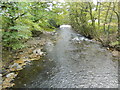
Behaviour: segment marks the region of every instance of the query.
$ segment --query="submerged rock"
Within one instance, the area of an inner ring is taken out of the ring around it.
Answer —
[[[71,40],[73,41],[77,41],[81,40],[77,37],[76,37]]]
[[[12,87],[12,86],[16,84],[10,82],[14,80],[14,78],[18,75],[14,73],[10,73],[8,74],[7,74],[5,79],[2,84],[2,88]]]
[[[18,63],[14,63],[14,64],[9,67],[11,68],[18,67],[19,64]]]
[[[85,36],[81,36],[80,34],[78,35],[76,36],[78,37],[73,37],[72,41],[74,42],[81,43],[81,41],[84,41],[93,42],[93,41],[89,39],[84,37]]]
[[[2,74],[0,74],[0,86],[2,83]]]
[[[13,73],[10,73],[6,75],[7,78],[12,76],[16,74]]]
[[[35,54],[39,55],[43,55],[44,52],[41,51],[41,49],[36,49],[32,52]]]
[[[14,64],[10,66],[10,71],[21,70],[22,69],[22,65],[17,64],[19,63],[14,63]]]
[[[112,53],[113,56],[116,57],[120,56],[119,52],[114,50]]]

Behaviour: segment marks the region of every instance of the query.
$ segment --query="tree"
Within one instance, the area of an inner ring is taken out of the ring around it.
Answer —
[[[63,14],[59,14],[62,12],[63,12],[59,6],[63,4],[54,4],[53,2],[49,2],[50,1],[46,2],[1,2],[1,12],[2,12],[0,17],[2,18],[2,23],[1,21],[3,35],[2,39],[3,45],[5,48],[10,49],[20,49],[26,46],[25,45],[24,43],[27,42],[25,41],[32,37],[33,31],[37,32],[38,31],[42,32],[45,31],[52,31],[62,23],[62,21],[60,20]]]
[[[73,3],[69,3],[70,7],[69,15],[71,20],[71,24],[75,29],[76,30],[80,32],[80,34],[84,35],[84,36],[93,39],[91,38],[95,38],[95,39],[100,41],[103,45],[104,46],[108,46],[112,43],[116,42],[116,38],[115,36],[117,31],[119,33],[120,32],[119,25],[120,27],[119,22],[120,18],[119,17],[119,11],[118,11],[119,9],[115,8],[118,6],[118,8],[120,8],[120,5],[119,5],[115,2],[114,3],[110,2],[97,2],[97,5],[96,5],[91,2],[75,2]],[[117,22],[118,24],[118,30],[117,27]],[[118,19],[118,23],[117,21]],[[119,38],[119,35],[118,36]]]

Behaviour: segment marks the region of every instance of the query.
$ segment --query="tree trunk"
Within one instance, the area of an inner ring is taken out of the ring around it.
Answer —
[[[118,36],[119,46],[120,44],[120,0],[118,3]]]
[[[107,24],[107,19],[110,8],[111,4],[111,2],[110,2],[107,10],[104,22],[104,24],[103,29],[104,27],[104,32],[107,33],[105,26],[106,22]]]
[[[92,24],[93,28],[95,28],[95,22],[92,12],[92,7],[90,3],[91,2],[88,2],[90,11],[90,18],[91,16]]]
[[[99,1],[99,5],[98,14],[98,31],[100,28],[100,13],[101,3]]]
[[[110,16],[109,23],[107,31],[108,33],[107,32],[108,36],[108,40],[109,38],[109,34],[110,24],[112,20],[113,12],[115,8],[115,3],[113,3],[113,6],[112,11]]]

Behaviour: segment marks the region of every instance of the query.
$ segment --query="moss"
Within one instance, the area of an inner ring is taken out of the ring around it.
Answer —
[[[110,46],[115,46],[119,44],[119,42],[117,41],[113,42],[112,43],[111,41]]]

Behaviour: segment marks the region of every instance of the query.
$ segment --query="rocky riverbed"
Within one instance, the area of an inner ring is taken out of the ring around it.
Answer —
[[[71,27],[67,25],[64,26],[61,26],[59,31],[58,32],[57,39],[53,38],[53,40],[48,40],[44,47],[45,52],[46,50],[46,55],[39,61],[35,61],[30,65],[28,65],[25,69],[21,70],[14,82],[15,82],[15,86],[12,88],[117,88],[118,86],[118,62],[113,60],[112,54],[105,48],[98,44],[94,41],[88,39],[73,31]]]
[[[28,40],[26,43],[27,47],[22,49],[15,52],[4,50],[3,49],[2,56],[2,62],[0,64],[1,65],[0,69],[1,67],[0,72],[0,89],[5,88],[9,88],[14,86],[15,85],[14,80],[17,76],[19,72],[28,66],[29,66],[35,61],[39,61],[46,53],[43,51],[43,47],[48,40],[53,39],[48,37],[52,37],[54,33],[54,37],[55,37],[55,33],[53,32],[43,32],[43,34],[42,34],[38,37],[33,37],[33,38]]]

